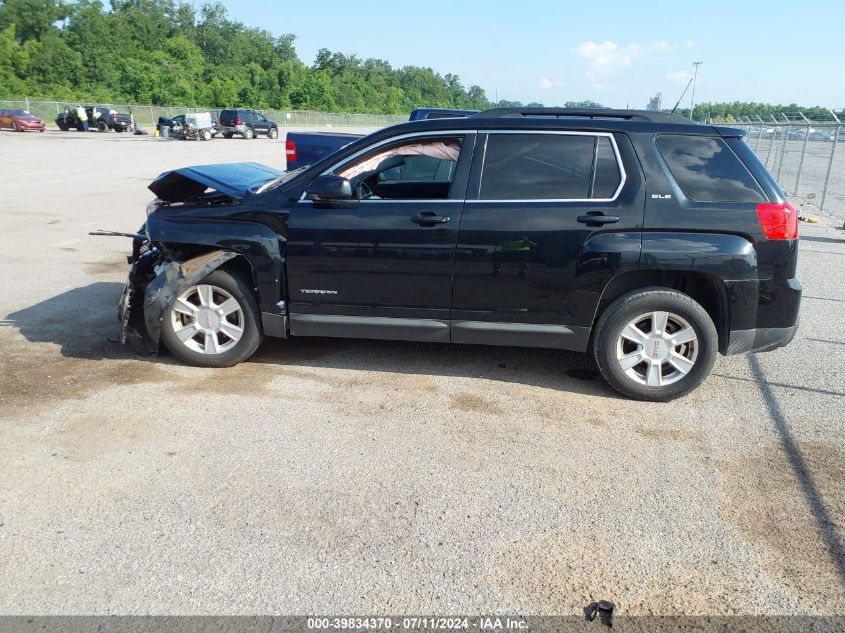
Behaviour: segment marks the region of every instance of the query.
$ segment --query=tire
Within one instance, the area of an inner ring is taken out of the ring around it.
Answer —
[[[109,129],[108,124],[104,121],[98,121],[96,125],[98,132],[103,133],[105,133],[109,131]]]
[[[17,126],[16,122],[13,121],[11,126],[11,130],[14,132],[18,132],[21,131]]]
[[[684,293],[666,288],[651,287],[629,293],[617,299],[604,310],[596,326],[593,339],[593,353],[600,371],[610,386],[625,396],[639,400],[665,402],[687,394],[701,384],[711,371],[718,348],[718,336],[711,318],[701,305]]]
[[[233,366],[248,359],[256,351],[263,337],[258,304],[250,286],[240,278],[222,270],[217,270],[181,294],[166,310],[162,325],[162,341],[174,357],[190,365],[216,368]],[[212,288],[212,303],[218,308],[234,298],[236,307],[221,319],[217,311],[202,314],[202,302],[199,296],[200,288],[206,297],[208,288]],[[204,317],[214,324],[211,329],[206,330],[196,325]],[[216,353],[205,350],[214,344],[221,350]],[[197,309],[189,314],[185,307],[190,305]],[[240,328],[239,338],[234,338]],[[185,308],[178,309],[177,303]],[[233,337],[226,336],[228,331]]]
[[[278,137],[278,129],[276,128],[271,128],[268,135],[270,139],[277,139]]]
[[[201,133],[201,139],[205,141],[211,140],[212,136],[212,134],[209,129],[204,129]]]
[[[251,128],[246,128],[243,133],[243,138],[248,140],[254,138],[254,130]]]
[[[69,131],[69,127],[66,125],[58,125],[59,129],[64,132],[65,132]]]

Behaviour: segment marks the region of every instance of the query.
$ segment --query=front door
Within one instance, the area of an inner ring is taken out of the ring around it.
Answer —
[[[290,213],[287,249],[289,305],[291,334],[417,340],[448,341],[452,278],[457,237],[475,135],[441,133],[436,136],[420,134],[379,144],[341,162],[326,173],[349,178],[355,192],[354,200],[327,203],[301,200]]]
[[[498,131],[480,134],[458,240],[453,290],[452,335],[453,342],[551,347],[584,351],[601,292],[608,280],[620,271],[637,269],[644,204],[641,177],[629,138],[598,132]]]

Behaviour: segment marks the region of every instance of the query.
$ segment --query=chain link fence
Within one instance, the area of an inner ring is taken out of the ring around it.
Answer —
[[[729,121],[714,119],[711,124],[722,124],[745,129],[748,133],[746,141],[786,191],[800,200],[841,219],[845,219],[845,138],[845,126],[837,120],[823,121],[813,121],[798,115],[790,116],[783,114],[780,121],[773,117],[771,122],[760,120]]]
[[[268,118],[277,122],[280,127],[384,127],[407,121],[407,115],[333,113],[293,110],[256,109]],[[160,116],[172,118],[180,114],[200,112],[209,112],[217,118],[222,108],[147,105],[86,102],[81,105],[93,105],[111,108],[119,112],[132,114],[137,125],[153,130]],[[66,106],[74,107],[77,102],[50,101],[22,99],[20,100],[0,100],[0,109],[25,109],[40,117],[49,125],[54,126],[56,116],[63,111]]]

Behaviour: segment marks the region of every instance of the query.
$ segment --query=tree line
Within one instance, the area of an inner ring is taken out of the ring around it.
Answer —
[[[385,60],[365,59],[322,48],[311,66],[304,64],[296,54],[294,34],[275,36],[265,29],[250,27],[231,19],[222,3],[210,2],[198,7],[176,0],[112,0],[108,9],[98,0],[0,0],[0,98],[28,97],[53,100],[218,107],[237,106],[242,107],[393,114],[406,113],[417,107],[474,108],[539,106],[543,104],[502,100],[493,104],[479,85],[464,86],[456,74],[440,74],[424,66],[393,67]],[[697,121],[710,116],[764,116],[785,110],[795,113],[799,106],[736,103],[697,105],[693,114]],[[566,107],[603,107],[595,101],[570,101],[559,105]]]

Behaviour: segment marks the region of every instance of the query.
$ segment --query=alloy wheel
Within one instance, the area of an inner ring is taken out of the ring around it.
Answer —
[[[244,334],[245,319],[242,306],[229,292],[217,286],[208,284],[200,284],[189,288],[178,297],[171,308],[170,318],[174,333],[184,346],[195,352],[208,355],[222,354],[235,347]]]
[[[639,315],[630,321],[622,330],[617,340],[616,349],[617,362],[628,377],[641,384],[651,387],[659,387],[672,384],[682,379],[693,369],[699,352],[698,337],[693,327],[683,318],[671,312],[655,311]]]

